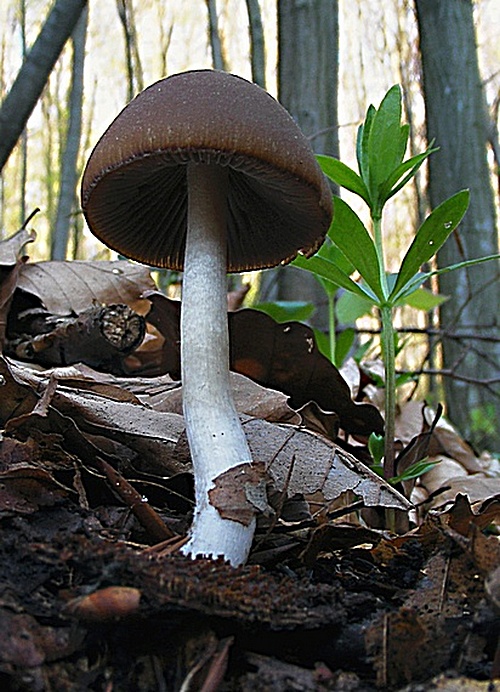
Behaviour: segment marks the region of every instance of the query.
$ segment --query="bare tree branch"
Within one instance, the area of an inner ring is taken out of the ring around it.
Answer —
[[[83,9],[87,5],[87,0],[56,0],[54,5],[37,38],[26,58],[8,94],[5,98],[0,109],[0,170],[2,169],[16,144],[40,96],[50,74],[64,46],[74,29]]]

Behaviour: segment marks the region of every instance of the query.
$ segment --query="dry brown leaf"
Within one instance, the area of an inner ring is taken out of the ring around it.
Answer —
[[[139,314],[145,314],[149,308],[149,302],[141,297],[142,292],[154,288],[154,283],[147,268],[121,260],[117,261],[67,261],[49,261],[23,265],[17,286],[24,291],[37,297],[50,314],[58,315],[79,314],[93,304],[125,304]]]
[[[243,424],[253,458],[257,464],[264,463],[267,475],[277,492],[285,492],[288,498],[300,495],[320,493],[326,506],[347,491],[351,491],[362,499],[366,507],[390,507],[407,511],[412,505],[385,481],[354,457],[330,441],[311,432],[284,425],[272,424],[262,420],[250,419]],[[248,513],[263,509],[262,490],[262,479],[260,474],[254,476],[249,472],[253,465],[245,464],[230,470],[217,478],[217,486],[228,488],[228,492],[218,494],[213,503],[221,514],[234,513],[234,495],[231,490],[233,484],[241,481],[242,470],[249,469],[244,484],[244,492],[239,497],[241,514],[246,517]]]
[[[141,465],[139,470],[164,476],[191,470],[187,455],[179,453],[177,446],[184,433],[184,422],[181,415],[160,412],[149,409],[141,404],[105,398],[101,395],[60,386],[54,395],[53,404],[59,412],[73,420],[80,430],[95,436],[111,439],[133,450],[137,455]]]
[[[496,497],[500,497],[500,478],[493,479],[484,477],[479,474],[464,477],[451,479],[446,484],[450,488],[435,498],[432,504],[433,509],[441,509],[453,503],[458,495],[466,495],[471,503],[483,502]]]
[[[223,518],[233,520],[248,527],[255,517],[256,510],[263,512],[271,512],[267,497],[266,489],[267,481],[265,465],[261,463],[244,463],[232,468],[215,479],[214,486],[209,492],[210,503],[216,507]]]
[[[453,503],[458,495],[466,495],[471,503],[486,501],[500,495],[500,477],[489,477],[482,473],[469,473],[459,461],[444,456],[430,457],[430,461],[439,462],[423,476],[420,482],[429,494],[437,493],[429,505],[433,509],[441,509]]]
[[[339,371],[345,381],[348,385],[353,399],[356,399],[359,392],[361,381],[361,373],[359,365],[352,357],[346,359]]]
[[[7,239],[0,242],[0,266],[5,267],[14,267],[24,253],[24,247],[35,240],[36,236],[34,231],[30,231],[25,228],[21,228],[19,231]]]
[[[454,459],[439,455],[431,457],[428,461],[436,462],[436,465],[427,472],[421,479],[421,484],[425,487],[429,494],[436,492],[449,486],[449,481],[454,478],[464,478],[468,475],[466,471],[460,463]]]
[[[441,454],[454,459],[460,463],[469,473],[474,473],[482,471],[482,466],[471,447],[465,442],[451,425],[445,419],[441,419],[434,430],[433,441],[429,450],[431,455]]]
[[[56,368],[45,371],[45,377],[51,376],[63,383],[119,401],[141,402],[148,408],[161,412],[182,414],[182,390],[181,383],[172,379],[168,374],[152,378],[117,377],[96,371],[85,365],[78,365]],[[237,411],[241,414],[274,422],[289,423],[298,426],[301,422],[301,417],[286,404],[288,397],[282,393],[259,385],[243,375],[230,372],[230,380],[233,397]]]
[[[254,460],[265,464],[267,474],[278,491],[286,490],[287,497],[320,492],[327,504],[349,490],[361,497],[366,506],[389,507],[408,510],[411,504],[387,483],[354,457],[323,437],[289,425],[281,425],[251,418],[244,421],[244,428]],[[133,450],[142,464],[140,470],[164,476],[189,470],[183,419],[180,415],[149,409],[138,401],[122,400],[118,397],[109,398],[87,389],[78,389],[78,382],[72,382],[73,387],[58,380],[11,364],[18,380],[25,383],[21,391],[31,390],[31,403],[36,404],[37,398],[33,391],[37,382],[39,391],[52,386],[47,416],[53,407],[64,417],[72,420],[80,431],[95,438],[111,439]],[[6,378],[14,380],[6,366]],[[91,369],[86,369],[87,378]]]
[[[288,397],[282,393],[259,385],[248,378],[237,373],[230,373],[230,380],[233,398],[237,410],[240,414],[275,422],[285,422],[298,425],[301,419],[299,415],[287,405]],[[158,411],[182,414],[182,390],[180,382],[175,382],[168,375],[150,379],[144,378],[138,379],[134,378],[126,379],[117,378],[116,382],[136,395],[145,404]]]
[[[9,313],[14,294],[19,281],[19,276],[25,259],[23,251],[26,244],[33,241],[35,237],[34,232],[30,232],[23,228],[12,237],[4,241],[0,242],[0,348],[3,349]]]
[[[19,465],[6,471],[0,473],[0,515],[8,515],[12,513],[21,514],[30,514],[37,511],[40,507],[44,507],[56,505],[68,496],[68,490],[56,481],[50,473],[43,469],[32,466]]]
[[[426,406],[425,402],[411,400],[402,404],[398,408],[398,413],[395,420],[395,437],[402,442],[403,445],[408,445],[410,441],[422,432],[424,421],[424,410]]]
[[[500,548],[496,537],[485,537],[474,524],[468,524],[466,536],[451,529],[450,513],[437,519],[431,518],[415,532],[381,543],[372,552],[376,557],[397,556],[403,546],[417,540],[428,558],[421,568],[419,581],[405,595],[403,602],[396,612],[380,613],[366,630],[366,644],[376,670],[378,686],[394,688],[410,682],[416,683],[451,667],[465,664],[457,652],[467,653],[474,609],[479,607],[484,597],[483,577],[498,560]],[[485,640],[481,640],[479,649],[480,657],[484,658]],[[463,497],[458,508],[462,516],[466,501]],[[451,549],[450,539],[456,542]],[[469,516],[474,516],[468,507]]]

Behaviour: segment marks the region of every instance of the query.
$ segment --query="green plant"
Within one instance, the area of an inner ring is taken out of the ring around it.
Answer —
[[[416,173],[427,157],[437,149],[430,146],[426,151],[404,160],[410,127],[401,123],[402,112],[400,87],[396,85],[387,92],[378,110],[370,105],[364,123],[359,127],[357,141],[357,160],[359,173],[338,160],[327,156],[317,156],[322,169],[331,180],[362,198],[369,208],[371,220],[371,233],[353,209],[339,197],[334,197],[334,218],[328,234],[328,245],[309,259],[301,255],[293,261],[295,266],[313,273],[333,295],[340,286],[371,308],[376,307],[379,311],[381,326],[381,343],[385,372],[385,408],[384,475],[387,479],[395,477],[394,434],[396,394],[394,309],[412,298],[430,276],[479,263],[494,257],[487,257],[466,261],[434,271],[421,271],[421,267],[431,260],[460,222],[468,207],[469,192],[463,189],[434,209],[418,230],[404,257],[397,273],[390,274],[386,267],[382,230],[382,221],[385,205]],[[355,281],[350,277],[355,269],[360,275],[360,281]]]

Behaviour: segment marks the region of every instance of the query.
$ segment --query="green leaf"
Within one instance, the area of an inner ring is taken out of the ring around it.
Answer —
[[[401,163],[392,173],[383,185],[380,191],[380,195],[385,201],[397,193],[416,173],[428,156],[438,150],[438,148],[429,148],[424,152],[414,156]],[[403,175],[409,170],[408,174],[403,179]]]
[[[308,320],[316,310],[315,305],[311,303],[300,301],[276,301],[270,302],[260,303],[252,306],[253,309],[266,313],[273,318],[276,322],[281,323],[291,321],[298,321],[303,322]]]
[[[390,479],[390,484],[396,484],[405,481],[411,480],[420,477],[436,466],[441,460],[439,459],[430,461],[424,458],[423,460],[416,462],[408,467],[403,473]]]
[[[400,303],[405,298],[410,295],[420,286],[432,276],[436,276],[459,269],[471,267],[486,262],[500,259],[500,254],[496,254],[464,261],[439,269],[423,273],[419,273],[402,288],[395,296],[390,298],[392,304]]]
[[[346,274],[350,276],[356,269],[340,250],[333,242],[329,235],[328,235],[316,254],[317,256],[322,257],[332,262],[342,270]]]
[[[325,279],[335,285],[341,287],[366,299],[371,300],[377,303],[377,297],[366,287],[361,286],[355,282],[337,266],[333,263],[326,259],[316,255],[308,259],[302,255],[298,255],[293,261],[291,265],[310,272]]]
[[[395,85],[387,92],[374,116],[369,135],[368,150],[368,159],[370,174],[370,183],[369,187],[372,203],[378,198],[379,189],[395,169],[401,162],[404,154],[403,143],[405,148],[409,131],[401,126],[401,91],[399,86]]]
[[[328,334],[318,329],[313,329],[314,339],[319,352],[329,360],[330,360],[330,342]]]
[[[371,129],[376,112],[376,110],[373,105],[370,105],[367,111],[364,123],[358,128],[358,132],[356,149],[359,171],[367,189],[370,190],[369,156],[368,157],[369,138]]]
[[[384,300],[384,295],[380,277],[381,273],[377,252],[372,238],[355,212],[340,197],[334,197],[334,215],[330,231],[330,237],[361,275],[368,286],[380,301]]]
[[[371,311],[373,307],[373,302],[366,299],[366,297],[362,297],[348,292],[346,292],[341,295],[336,303],[335,311],[338,321],[343,324],[350,324]]]
[[[389,299],[390,304],[394,306],[404,304],[406,298],[411,295],[426,281],[433,275],[433,272],[418,272],[414,277],[397,292],[392,293]]]
[[[345,164],[334,158],[323,155],[317,155],[316,157],[322,170],[332,181],[348,190],[357,194],[364,199],[364,200],[369,205],[369,195],[365,184],[360,176],[353,170]]]
[[[449,299],[449,297],[441,294],[437,294],[425,288],[420,288],[415,291],[406,297],[404,304],[417,309],[422,310],[427,312],[437,307]]]
[[[384,456],[384,436],[372,432],[368,439],[368,449],[372,457],[375,466],[381,466],[381,463]]]
[[[356,336],[356,331],[351,328],[347,328],[339,333],[336,338],[335,345],[335,362],[339,368],[343,364],[349,353],[354,343]]]
[[[415,374],[411,373],[402,373],[404,374],[397,375],[396,378],[395,382],[396,388],[398,388],[402,386],[408,382],[411,382],[418,381],[418,377]]]
[[[395,285],[388,300],[394,301],[398,295],[417,274],[421,265],[430,260],[438,251],[452,232],[460,222],[466,212],[469,202],[469,190],[462,190],[438,206],[427,218],[419,229],[403,260]]]

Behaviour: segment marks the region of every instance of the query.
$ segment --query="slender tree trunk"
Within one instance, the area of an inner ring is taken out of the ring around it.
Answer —
[[[278,68],[279,100],[291,114],[306,135],[310,137],[311,143],[316,152],[335,156],[339,155],[338,138],[337,95],[338,85],[338,0],[278,0],[278,41],[279,45]],[[327,328],[327,307],[324,292],[313,276],[300,270],[289,267],[265,273],[264,279],[263,298],[278,300],[306,301],[315,303],[318,307],[312,321],[320,328]]]
[[[224,54],[221,41],[218,22],[218,18],[216,0],[206,0],[208,15],[208,19],[209,41],[212,54],[213,69],[220,70],[226,71],[227,67],[227,63]]]
[[[261,12],[259,0],[246,0],[247,9],[249,20],[250,44],[250,53],[252,72],[252,78],[253,82],[264,88],[266,87],[266,72],[265,43]]]
[[[434,207],[461,188],[470,188],[471,203],[464,221],[439,254],[438,263],[443,266],[478,256],[492,254],[498,251],[498,233],[496,225],[494,199],[487,157],[488,125],[487,109],[479,72],[471,0],[416,0],[422,59],[428,138],[435,140],[440,149],[429,160],[429,189],[431,206]],[[444,368],[453,372],[452,376],[445,378],[446,401],[449,415],[465,436],[481,447],[500,448],[500,393],[498,385],[498,365],[500,361],[499,319],[500,289],[498,262],[490,262],[479,267],[445,274],[440,279],[440,291],[451,298],[441,307],[441,326],[449,334],[443,340]],[[483,339],[459,338],[463,333],[480,335]],[[489,418],[491,422],[489,432],[486,423]]]
[[[72,37],[73,53],[71,88],[69,99],[69,120],[65,148],[62,156],[59,197],[55,224],[53,234],[52,251],[51,255],[53,260],[62,260],[66,259],[67,248],[72,214],[76,207],[76,187],[79,175],[78,166],[78,156],[81,136],[84,75],[85,49],[88,14],[88,8],[85,8],[76,26]]]
[[[20,70],[15,81],[0,108],[0,170],[2,169],[18,140],[56,62],[67,40],[73,31],[83,9],[87,5],[87,0],[56,0],[54,5],[38,36]]]
[[[142,65],[139,51],[133,6],[131,0],[116,0],[117,9],[120,21],[122,25],[124,35],[127,73],[127,100],[130,101],[138,93],[144,89],[144,83]]]

